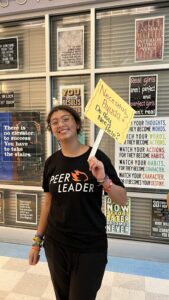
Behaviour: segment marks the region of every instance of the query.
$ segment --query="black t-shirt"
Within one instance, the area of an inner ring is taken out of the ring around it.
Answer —
[[[87,160],[90,154],[91,148],[83,154],[77,157],[65,157],[60,150],[56,152],[47,159],[45,164],[43,180],[43,186],[44,192],[50,192],[52,195],[52,202],[48,220],[47,230],[45,235],[47,239],[51,239],[62,246],[74,251],[84,252],[101,251],[107,248],[106,225],[106,220],[104,215],[101,210],[102,200],[102,187],[98,185],[96,178],[91,174]],[[105,171],[115,184],[123,186],[109,158],[99,149],[96,154],[97,158],[102,161],[105,167]]]

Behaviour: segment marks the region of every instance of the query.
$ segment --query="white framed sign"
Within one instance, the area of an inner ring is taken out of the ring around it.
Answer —
[[[58,28],[57,31],[57,69],[60,70],[82,69],[84,68],[84,26],[75,26],[77,27],[72,27]]]
[[[154,61],[163,60],[164,42],[164,28],[165,20],[164,16],[157,16],[159,17],[154,17],[138,19],[135,20],[135,62]]]
[[[123,145],[115,144],[115,166],[118,174],[121,180],[126,187],[142,188],[151,189],[164,189],[168,190],[169,186],[169,141],[168,137],[169,127],[169,117],[151,117],[147,118],[134,118],[134,119],[128,133],[126,141]]]

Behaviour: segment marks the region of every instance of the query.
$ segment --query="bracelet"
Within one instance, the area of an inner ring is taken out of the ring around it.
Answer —
[[[40,237],[35,235],[33,238],[33,242],[32,246],[41,247],[42,247],[43,239],[44,238],[40,238]]]
[[[41,239],[42,241],[43,239],[43,235],[37,234],[35,234],[35,237],[37,237]]]
[[[112,180],[110,178],[108,181],[108,185],[105,187],[103,187],[104,191],[107,193],[110,191],[113,184]]]
[[[105,176],[103,179],[104,180],[98,181],[96,181],[100,184],[98,185],[102,184],[109,179],[109,177],[106,173]]]
[[[40,249],[40,246],[38,246],[32,245],[32,250],[39,251],[40,251],[41,247]]]

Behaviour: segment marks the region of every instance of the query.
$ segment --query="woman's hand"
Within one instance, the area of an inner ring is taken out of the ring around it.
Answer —
[[[40,253],[39,255],[40,252],[40,248],[38,251],[38,249],[34,250],[36,249],[31,249],[29,253],[29,264],[32,265],[36,265],[38,262],[40,257]]]
[[[100,161],[95,157],[91,157],[89,159],[88,158],[89,168],[93,175],[97,180],[99,183],[99,181],[103,181],[105,177],[105,171],[103,163]]]

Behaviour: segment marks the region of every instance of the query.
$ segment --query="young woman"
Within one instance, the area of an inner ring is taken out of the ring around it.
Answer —
[[[95,157],[88,159],[91,149],[88,145],[81,144],[78,139],[78,134],[81,129],[81,120],[78,114],[69,106],[60,105],[53,108],[47,118],[48,128],[60,143],[61,149],[50,156],[46,161],[44,169],[43,183],[43,187],[45,194],[45,199],[42,206],[40,219],[36,236],[31,250],[29,254],[29,264],[34,265],[38,262],[41,243],[44,236],[44,248],[57,300],[94,300],[101,284],[107,261],[107,251],[106,222],[105,217],[101,210],[102,196],[102,192],[103,188],[112,200],[121,205],[126,204],[126,191],[109,159],[102,151],[98,150]]]

